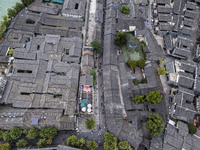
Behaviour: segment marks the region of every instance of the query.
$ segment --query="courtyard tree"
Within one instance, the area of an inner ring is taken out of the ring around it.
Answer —
[[[74,135],[70,136],[67,140],[67,145],[70,146],[78,148],[82,148],[85,143],[85,140],[83,138],[79,139]]]
[[[189,123],[188,126],[189,133],[194,134],[197,132],[197,127],[192,124]]]
[[[39,137],[39,130],[36,128],[31,128],[28,132],[26,136],[28,139],[35,139],[38,135]]]
[[[136,104],[140,104],[138,103],[143,102],[145,101],[144,96],[139,95],[135,95],[133,99],[132,97],[133,102],[134,100]]]
[[[28,144],[28,142],[24,139],[20,139],[16,144],[17,147],[20,148],[26,147]]]
[[[12,140],[11,135],[10,137],[10,132],[9,131],[5,131],[3,134],[3,140],[6,142],[8,142]]]
[[[162,99],[162,95],[161,95],[159,90],[155,91],[153,91],[146,94],[145,95],[145,100],[150,104],[154,104],[159,103]]]
[[[93,47],[95,52],[98,53],[102,52],[101,51],[101,45],[98,41],[95,41],[91,42],[91,47]]]
[[[57,129],[53,127],[48,127],[50,128],[42,128],[40,132],[40,136],[44,138],[52,139],[57,133]]]
[[[128,149],[128,145],[129,145],[127,141],[121,141],[121,143],[120,141],[118,145],[119,147],[119,148],[123,150],[127,150]]]
[[[30,5],[34,0],[21,0],[22,3],[26,6]]]
[[[15,140],[21,137],[22,133],[22,130],[21,129],[17,127],[13,127],[10,131],[10,133],[9,133],[11,138],[14,140]]]
[[[127,42],[127,34],[122,31],[119,31],[116,36],[114,40],[115,40],[115,44],[120,47],[126,44]]]
[[[96,123],[94,119],[92,118],[90,118],[85,121],[85,122],[87,129],[93,129],[94,128]]]
[[[141,68],[144,68],[145,64],[145,59],[142,59],[137,61],[137,66]]]
[[[108,132],[107,131],[104,135],[104,142],[105,140],[104,145],[104,149],[107,150],[118,150],[117,143],[117,138],[112,134]]]
[[[16,16],[16,11],[14,9],[10,8],[8,8],[7,13],[9,19],[11,19]]]
[[[14,7],[13,7],[16,12],[20,12],[24,7],[24,4],[22,3],[18,3],[18,1]]]
[[[121,9],[121,12],[124,14],[129,14],[130,12],[130,8],[127,6],[123,5]]]
[[[168,73],[165,68],[163,68],[162,64],[158,69],[158,75],[161,76],[159,75],[164,75]]]
[[[127,63],[130,68],[133,69],[137,66],[137,62],[133,60],[129,61]]]
[[[160,135],[160,134],[162,131],[164,127],[162,118],[157,114],[150,114],[148,118],[148,120],[149,121],[145,122],[145,125],[151,136],[155,136]]]
[[[98,146],[97,142],[93,140],[94,141],[87,141],[87,148],[90,150],[95,150],[99,147]]]
[[[47,145],[47,140],[45,139],[39,139],[39,140],[37,144],[38,148],[46,147]]]
[[[10,150],[11,148],[10,144],[9,143],[5,143],[5,144],[0,143],[0,150]]]

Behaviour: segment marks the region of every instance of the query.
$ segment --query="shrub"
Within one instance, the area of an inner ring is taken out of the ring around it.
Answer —
[[[150,104],[154,103],[153,104],[159,103],[162,99],[162,94],[161,96],[160,91],[156,90],[158,91],[153,91],[146,94],[145,95],[146,97],[145,98],[148,103]]]
[[[21,129],[17,127],[13,127],[10,131],[9,133],[11,138],[14,140],[15,140],[21,137],[22,131]]]
[[[98,41],[94,41],[92,42],[91,43],[92,48],[93,47],[95,52],[100,53],[101,51],[101,45]]]
[[[42,128],[40,132],[40,136],[44,138],[52,139],[57,133],[57,129],[53,127],[48,127],[50,128]]]
[[[90,150],[96,150],[98,147],[98,143],[97,145],[96,141],[87,141],[87,148]]]
[[[119,31],[116,36],[114,40],[115,40],[115,44],[120,47],[126,44],[127,42],[127,34],[122,31]]]
[[[164,127],[162,118],[157,114],[150,114],[148,118],[148,120],[149,121],[145,122],[145,125],[147,129],[150,133],[151,136],[155,136],[160,135],[160,134],[162,131]]]
[[[94,128],[96,123],[94,119],[92,118],[90,118],[86,120],[85,123],[87,127],[87,129],[93,129]]]
[[[117,145],[117,138],[112,134],[108,132],[107,131],[104,135],[104,142],[105,140],[104,145],[104,149],[107,150],[118,150]]]
[[[137,66],[137,62],[133,60],[132,61],[128,61],[128,63],[127,63],[131,69],[133,69]]]
[[[0,131],[0,139],[2,139],[3,135],[4,132],[1,130]]]
[[[11,148],[10,144],[9,143],[5,143],[5,144],[0,143],[0,150],[10,150]]]
[[[138,103],[143,102],[145,101],[144,96],[136,95],[133,99],[132,97],[133,102],[134,100],[136,104],[140,104]]]
[[[140,42],[142,46],[146,46],[146,42],[143,40],[141,41]]]
[[[28,144],[28,142],[26,140],[22,139],[20,140],[16,143],[16,145],[19,149],[20,148],[26,147]]]
[[[142,60],[137,61],[137,66],[141,68],[144,68],[145,64],[145,60],[144,59],[140,59]]]
[[[78,148],[82,148],[85,143],[85,140],[83,138],[79,139],[74,135],[70,136],[67,140],[67,145],[70,146]]]
[[[47,142],[46,139],[39,139],[38,143],[37,144],[38,148],[46,147],[47,146]]]
[[[121,143],[120,141],[118,145],[119,147],[119,148],[123,150],[127,150],[128,149],[128,145],[129,145],[127,141],[121,141]]]
[[[130,11],[129,7],[123,5],[121,9],[121,12],[124,14],[129,14],[130,12]]]
[[[135,79],[133,79],[134,86],[135,85],[137,85],[141,82],[139,80]]]
[[[22,3],[26,6],[30,5],[34,0],[21,0]]]
[[[25,128],[22,132],[23,134],[27,134],[28,132],[27,128],[26,130]]]
[[[198,131],[197,130],[196,126],[195,126],[192,124],[188,124],[188,127],[189,133],[194,134]]]
[[[35,24],[35,21],[31,20],[32,19],[27,19],[26,22],[28,24]]]
[[[28,132],[26,136],[28,139],[35,139],[38,135],[39,137],[39,130],[35,128],[31,128]]]
[[[168,73],[165,68],[163,68],[162,64],[158,69],[158,75],[164,75]]]
[[[147,83],[147,79],[146,78],[142,78],[140,83],[145,84],[143,83]]]
[[[18,1],[14,7],[13,7],[16,12],[20,12],[22,9],[23,11],[24,5],[23,3],[18,3]]]

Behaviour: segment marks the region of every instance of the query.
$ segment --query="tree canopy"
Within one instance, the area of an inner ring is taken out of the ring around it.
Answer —
[[[117,143],[117,138],[112,134],[108,132],[107,131],[104,135],[104,142],[105,140],[104,145],[104,149],[107,150],[118,150]]]
[[[145,101],[144,96],[139,95],[135,95],[133,99],[132,97],[133,102],[134,100],[136,104],[140,104],[138,103],[143,102]]]
[[[50,128],[42,128],[39,134],[40,134],[41,137],[51,139],[57,134],[57,129],[53,127],[48,127]]]
[[[160,134],[162,131],[164,127],[162,118],[157,114],[150,114],[148,118],[148,120],[149,121],[145,122],[145,125],[147,129],[150,133],[151,136],[155,136],[160,135]]]
[[[26,6],[30,5],[34,0],[21,0],[22,3]]]
[[[95,52],[98,53],[102,52],[101,51],[101,45],[98,41],[95,41],[91,42],[91,44],[92,48],[93,47]]]
[[[13,127],[9,132],[10,136],[13,140],[15,140],[21,137],[22,131],[21,129],[17,127]]]
[[[18,1],[14,7],[13,5],[13,7],[16,12],[20,12],[22,9],[23,11],[24,5],[23,3],[18,3]]]
[[[90,118],[86,120],[85,123],[87,127],[87,129],[93,129],[94,128],[96,123],[94,119],[92,118]]]
[[[8,8],[7,13],[9,19],[11,19],[16,16],[16,11],[14,9],[10,8]]]
[[[122,31],[119,31],[116,36],[115,39],[115,44],[120,47],[126,44],[127,42],[127,34]]]
[[[24,139],[20,139],[16,144],[17,147],[20,148],[26,147],[28,144],[28,142]]]
[[[79,139],[74,135],[70,136],[67,140],[67,145],[70,146],[78,148],[82,148],[85,143],[85,140],[83,138]]]
[[[38,135],[39,137],[39,130],[35,128],[31,128],[28,132],[26,136],[28,139],[35,139]]]
[[[168,73],[165,68],[163,68],[162,64],[158,69],[158,75],[164,75]]]
[[[37,144],[38,148],[46,147],[47,145],[47,140],[45,139],[39,139],[39,140]]]
[[[124,14],[129,14],[130,12],[130,10],[128,6],[124,6],[124,4],[121,9],[121,12]]]
[[[5,144],[0,143],[0,150],[10,150],[11,148],[10,144],[9,143],[5,143]]]
[[[120,149],[124,150],[128,149],[128,145],[129,145],[127,141],[121,141],[121,143],[120,141],[118,145]]]
[[[95,150],[99,147],[98,146],[97,142],[93,140],[94,141],[87,141],[87,148],[90,150]]]
[[[150,104],[154,103],[153,104],[159,103],[162,99],[162,95],[161,95],[159,90],[155,91],[153,91],[146,94],[145,93],[145,98],[148,103]]]
[[[197,127],[192,124],[189,123],[188,126],[189,133],[194,134],[197,132]]]

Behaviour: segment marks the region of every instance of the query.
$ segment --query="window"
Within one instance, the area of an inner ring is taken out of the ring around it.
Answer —
[[[78,9],[79,5],[77,2],[75,5],[75,9]]]

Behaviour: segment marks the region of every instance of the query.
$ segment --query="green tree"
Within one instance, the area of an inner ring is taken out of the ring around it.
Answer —
[[[136,79],[133,79],[134,86],[135,85],[141,84],[140,83],[140,81]]]
[[[95,89],[96,81],[96,72],[93,68],[93,71],[92,69],[90,73],[93,77],[93,85]]]
[[[120,141],[118,145],[119,147],[119,148],[123,150],[127,150],[128,149],[128,145],[129,145],[127,141],[121,141],[121,143]]]
[[[137,66],[141,68],[144,68],[145,64],[145,59],[142,59],[137,61]]]
[[[24,4],[22,3],[18,3],[18,1],[14,7],[13,7],[16,12],[20,12],[24,7]]]
[[[44,138],[52,139],[57,133],[57,129],[53,127],[48,127],[50,128],[42,128],[40,132],[40,136]]]
[[[95,41],[91,42],[91,44],[92,48],[93,47],[95,52],[98,53],[102,52],[101,51],[101,45],[98,41]]]
[[[192,124],[188,124],[188,127],[189,133],[194,134],[197,132],[197,127]]]
[[[105,140],[104,145],[104,149],[107,150],[118,150],[117,143],[117,138],[112,134],[108,132],[107,131],[104,135],[104,142]]]
[[[92,118],[90,118],[86,120],[85,123],[87,127],[87,129],[93,129],[94,128],[96,123],[94,119]]]
[[[10,131],[10,135],[13,140],[15,140],[21,137],[22,131],[21,129],[17,127],[13,127]]]
[[[35,139],[38,135],[39,137],[39,130],[36,128],[31,128],[28,132],[26,136],[28,139]]]
[[[9,143],[5,143],[5,144],[0,143],[0,150],[10,150],[11,148],[10,144]]]
[[[5,131],[3,134],[3,140],[6,142],[8,142],[12,140],[11,135],[10,137],[10,132],[9,131]]]
[[[39,139],[38,143],[37,144],[38,148],[46,147],[47,146],[47,142],[46,139]]]
[[[146,46],[146,42],[143,40],[141,41],[140,42],[142,46]]]
[[[162,118],[157,114],[150,114],[148,118],[148,120],[149,121],[145,122],[145,125],[147,129],[150,133],[151,136],[155,136],[160,135],[160,134],[162,131],[164,127]]]
[[[116,36],[114,40],[115,40],[115,44],[120,47],[126,44],[127,42],[127,33],[126,35],[123,31],[119,31]]]
[[[3,133],[4,133],[1,129],[0,132],[0,139],[4,138],[3,137]]]
[[[137,62],[133,60],[129,61],[127,63],[131,69],[133,69],[137,66]]]
[[[124,14],[129,14],[130,12],[130,11],[129,7],[123,5],[121,9],[121,12]]]
[[[7,13],[9,19],[11,19],[16,16],[16,11],[14,9],[8,8]]]
[[[87,141],[87,148],[90,150],[96,150],[98,147],[98,143],[97,145],[96,141],[92,140],[94,141]]]
[[[8,18],[5,14],[2,18],[3,18],[3,22],[2,23],[4,27],[3,26],[5,32],[6,28],[8,28],[11,22],[10,18],[9,20]]]
[[[143,102],[145,101],[144,96],[136,95],[135,95],[133,99],[132,97],[133,102],[134,100],[136,104],[140,104],[138,103]]]
[[[26,6],[30,5],[34,0],[21,0],[22,3]]]
[[[153,91],[146,94],[145,95],[146,97],[145,98],[148,103],[150,104],[154,103],[153,104],[159,103],[162,99],[162,95],[161,95],[159,90],[155,91]]]
[[[163,68],[162,64],[158,69],[158,75],[164,75],[168,73],[165,68]]]
[[[67,140],[67,145],[70,146],[78,148],[82,148],[85,143],[85,140],[83,138],[79,139],[74,135],[70,136]]]
[[[17,147],[20,148],[26,147],[28,144],[28,142],[24,139],[20,139],[16,144]]]
[[[27,128],[26,130],[25,128],[22,132],[22,134],[27,134],[28,132]]]

